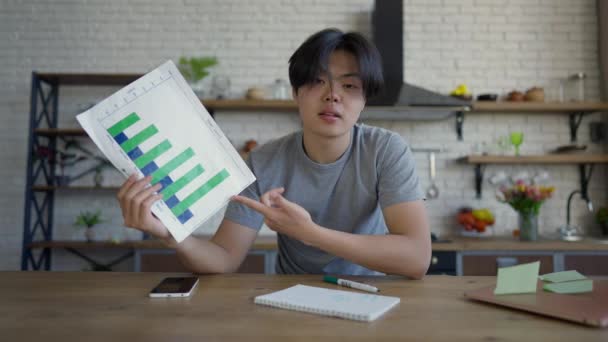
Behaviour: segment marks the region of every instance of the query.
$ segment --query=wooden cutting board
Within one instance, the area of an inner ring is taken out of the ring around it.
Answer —
[[[608,280],[593,280],[593,292],[578,294],[560,294],[544,291],[542,287],[544,282],[539,281],[537,285],[537,292],[533,294],[495,295],[493,294],[495,286],[491,286],[465,292],[464,296],[470,299],[489,303],[539,314],[575,322],[591,326],[603,328],[608,327]]]

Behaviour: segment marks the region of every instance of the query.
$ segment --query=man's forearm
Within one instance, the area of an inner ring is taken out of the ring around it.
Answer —
[[[169,247],[174,249],[181,263],[193,273],[221,273],[232,272],[234,267],[230,263],[231,257],[225,249],[211,241],[192,236],[188,236],[185,240],[178,244],[174,240],[165,242]]]
[[[430,238],[414,239],[404,235],[391,234],[387,235],[369,235],[351,234],[320,227],[310,243],[314,246],[327,252],[368,268],[389,274],[398,274],[418,279],[422,278],[428,269],[431,256],[431,247]]]

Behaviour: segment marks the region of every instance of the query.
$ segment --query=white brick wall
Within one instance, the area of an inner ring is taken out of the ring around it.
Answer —
[[[32,70],[47,72],[144,72],[168,59],[176,59],[182,55],[214,55],[221,61],[212,73],[230,76],[235,97],[253,85],[269,85],[275,78],[287,78],[287,58],[310,33],[329,26],[370,34],[369,12],[373,7],[373,0],[328,1],[314,0],[187,1],[81,1],[3,0],[0,4],[0,144],[1,176],[4,182],[0,199],[0,269],[18,269],[20,262],[23,212],[30,77]],[[463,81],[476,93],[524,90],[535,85],[545,87],[548,97],[556,97],[558,80],[572,73],[582,71],[588,75],[585,91],[588,98],[596,100],[599,93],[595,1],[526,0],[522,1],[477,0],[445,1],[405,0],[405,80],[446,93]],[[436,147],[445,151],[438,155],[440,198],[427,203],[433,229],[437,233],[455,232],[453,217],[455,210],[462,205],[488,206],[497,213],[497,234],[508,234],[515,226],[515,215],[508,207],[493,200],[488,185],[481,201],[474,199],[472,167],[457,164],[454,159],[471,152],[476,143],[494,144],[498,137],[514,130],[526,132],[522,153],[539,153],[569,142],[567,117],[555,114],[488,114],[467,115],[464,142],[456,142],[453,121],[430,122],[368,122],[400,132],[415,148]],[[218,121],[232,141],[238,145],[250,138],[263,142],[299,128],[295,114],[218,113]],[[77,238],[81,235],[70,224],[82,206],[82,198],[89,198],[87,204],[102,207],[109,220],[99,235],[121,237],[120,216],[112,194],[89,195],[63,194],[58,196],[56,214],[56,238]],[[550,232],[565,221],[566,195],[579,186],[576,166],[546,166],[559,190],[542,210],[543,232]],[[80,107],[110,94],[112,89],[61,88],[60,106],[63,126],[75,126],[73,117]],[[606,167],[595,169],[591,194],[597,204],[606,203]],[[584,119],[579,132],[579,142],[588,144],[591,151],[601,151],[603,147],[588,142],[588,122],[600,120],[597,114]],[[80,269],[83,265],[59,252],[54,260],[56,269]],[[578,200],[573,211],[574,223],[588,224],[593,220]],[[428,185],[426,154],[417,154],[418,169],[424,186]],[[533,172],[539,167],[509,168],[515,172],[525,168]],[[501,168],[491,165],[487,170],[488,175]],[[107,172],[108,182],[118,182]]]

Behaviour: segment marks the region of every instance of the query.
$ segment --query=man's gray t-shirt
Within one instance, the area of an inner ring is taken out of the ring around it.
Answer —
[[[315,223],[323,227],[349,233],[368,235],[383,235],[389,233],[382,214],[382,209],[401,202],[420,200],[423,196],[416,173],[411,149],[398,134],[380,128],[358,124],[353,127],[351,142],[346,152],[335,162],[328,164],[319,164],[311,160],[304,151],[301,130],[268,143],[251,152],[247,164],[258,179],[240,194],[256,200],[266,192],[274,188],[285,187],[284,197],[306,209]],[[278,252],[276,272],[282,274],[298,274],[303,273],[324,274],[375,275],[382,274],[307,245],[284,234],[278,234]],[[264,219],[260,213],[234,201],[229,204],[224,218],[256,230],[261,229]]]

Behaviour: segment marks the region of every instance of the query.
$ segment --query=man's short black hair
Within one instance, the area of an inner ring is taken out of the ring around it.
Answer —
[[[370,98],[378,94],[384,83],[381,58],[377,48],[360,34],[355,32],[349,32],[345,33],[335,28],[330,28],[318,32],[309,37],[294,53],[289,60],[289,75],[291,86],[297,91],[303,85],[311,84],[322,74],[328,71],[328,63],[330,55],[338,49],[352,54],[358,62],[360,76],[365,97]]]

